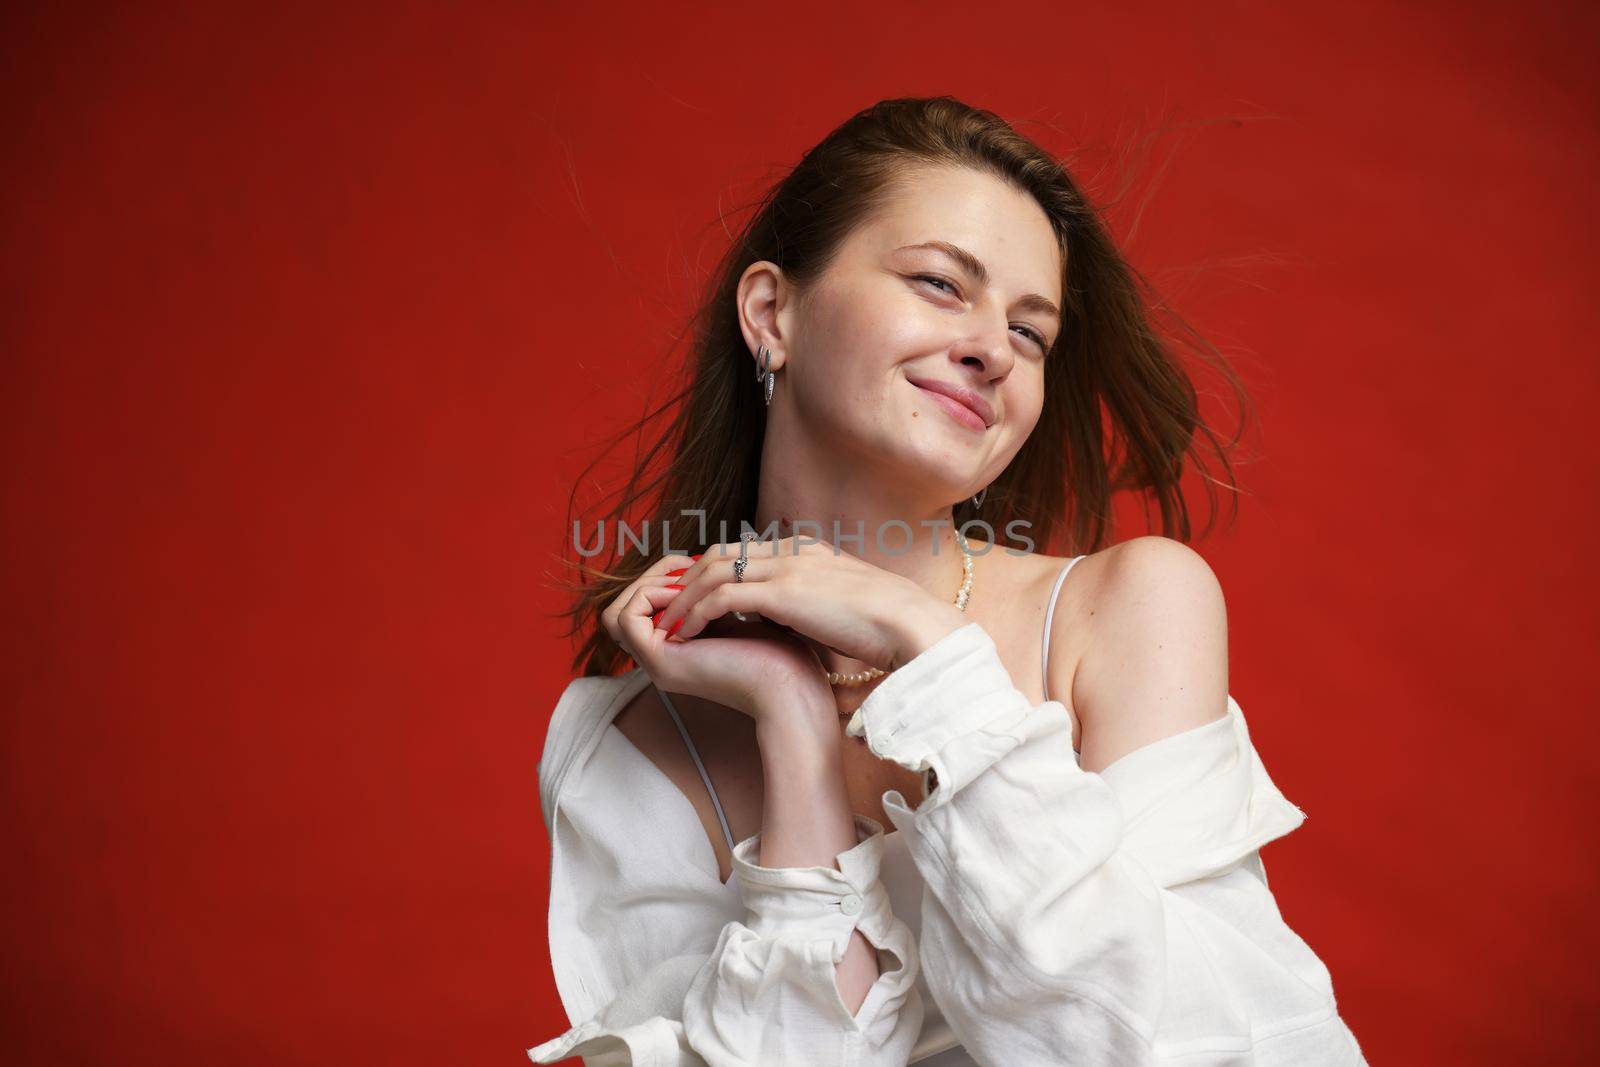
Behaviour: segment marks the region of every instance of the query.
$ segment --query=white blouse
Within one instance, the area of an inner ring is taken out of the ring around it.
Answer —
[[[552,845],[549,940],[554,976],[572,1029],[527,1051],[535,1064],[581,1055],[587,1067],[693,1065],[1156,1065],[1366,1065],[1358,1043],[1338,1013],[1328,969],[1280,915],[1257,850],[1297,828],[1306,817],[1271,782],[1231,694],[1225,717],[1139,748],[1095,774],[1080,769],[1065,708],[1052,699],[1033,706],[1014,685],[990,636],[975,621],[947,635],[884,679],[852,716],[846,732],[934,785],[914,809],[897,789],[881,796],[895,831],[857,815],[858,842],[828,867],[769,868],[758,865],[760,832],[736,844],[728,883],[689,798],[611,723],[650,679],[642,670],[573,679],[558,701],[539,766],[541,805]],[[834,972],[856,928],[879,950],[880,975],[853,1016],[838,994]]]

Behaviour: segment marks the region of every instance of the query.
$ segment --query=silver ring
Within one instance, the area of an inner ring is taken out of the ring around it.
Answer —
[[[741,538],[740,557],[734,562],[734,577],[735,583],[742,583],[745,570],[748,564],[748,546],[754,535],[746,535]],[[731,613],[740,621],[744,622],[748,621],[747,615],[736,610]]]

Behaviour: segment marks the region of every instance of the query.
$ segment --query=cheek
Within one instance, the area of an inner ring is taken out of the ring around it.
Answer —
[[[808,356],[818,372],[818,377],[832,391],[864,398],[878,395],[894,375],[895,368],[930,351],[927,338],[909,326],[903,317],[898,318],[863,308],[833,316],[821,329],[813,331],[807,341]]]
[[[840,316],[840,341],[860,362],[877,365],[890,364],[924,349],[929,341],[926,328],[915,315],[909,315],[889,301],[865,299],[855,303]]]
[[[1025,366],[1019,363],[1007,383],[1009,391],[1006,407],[1009,418],[1018,425],[1025,436],[1037,423],[1042,411],[1044,399],[1043,371],[1041,367],[1031,365]]]
[[[1023,389],[1006,398],[1006,416],[1003,442],[997,450],[1008,457],[1015,457],[1035,431],[1042,413],[1043,395],[1042,388]]]
[[[938,319],[931,306],[912,297],[899,279],[870,277],[851,280],[849,284],[827,294],[826,308],[816,321],[827,341],[854,362],[875,365],[890,364],[934,350],[952,340],[938,329]]]
[[[864,301],[844,299],[838,292],[830,290],[818,294],[804,324],[802,344],[808,361],[830,376],[851,372],[863,359],[870,357],[873,338],[878,325],[869,310],[863,307]]]

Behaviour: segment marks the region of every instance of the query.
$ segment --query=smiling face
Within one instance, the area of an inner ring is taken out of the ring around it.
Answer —
[[[1003,471],[1033,430],[1042,409],[1046,356],[1060,330],[1062,262],[1059,244],[1043,210],[1030,196],[994,176],[969,169],[921,167],[907,174],[889,201],[850,235],[829,267],[799,299],[786,302],[779,313],[786,355],[777,384],[795,418],[788,429],[848,460],[953,501],[988,484]]]

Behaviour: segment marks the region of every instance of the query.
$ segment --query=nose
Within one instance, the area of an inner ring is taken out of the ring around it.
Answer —
[[[997,326],[989,325],[958,343],[951,352],[952,357],[965,368],[966,372],[984,382],[1001,382],[1008,375],[1015,361],[1009,322],[1002,315]]]

